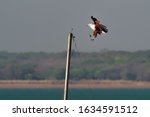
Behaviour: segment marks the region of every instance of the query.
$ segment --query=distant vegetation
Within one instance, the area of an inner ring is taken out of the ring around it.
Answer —
[[[107,51],[92,53],[76,53],[74,50],[72,53],[71,67],[71,71],[70,75],[72,80],[91,79],[113,80],[127,80],[146,81],[150,81],[150,50],[145,51],[128,52],[124,51]],[[0,52],[0,80],[40,80],[49,79],[47,80],[56,79],[60,80],[64,79],[65,75],[65,74],[66,52],[56,53],[50,53],[38,52],[18,53]]]

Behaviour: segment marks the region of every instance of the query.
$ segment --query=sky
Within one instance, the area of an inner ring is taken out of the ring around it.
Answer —
[[[67,42],[68,34],[73,27],[73,32],[77,46],[79,51],[88,52],[98,52],[104,49],[113,50],[121,50],[130,51],[145,50],[150,49],[150,11],[150,0],[1,0],[0,3],[0,51],[19,52],[61,52],[66,50],[67,46]],[[93,16],[100,20],[103,24],[107,26],[109,31],[108,34],[102,35],[97,37],[96,41],[91,41],[89,35],[92,31],[87,25],[88,23],[92,23],[90,17]],[[73,49],[75,49],[75,45],[73,42]]]

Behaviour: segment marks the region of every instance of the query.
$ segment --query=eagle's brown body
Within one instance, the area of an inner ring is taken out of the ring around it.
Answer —
[[[93,37],[96,38],[97,36],[97,34],[105,33],[109,32],[108,31],[107,27],[102,24],[101,23],[101,22],[92,16],[91,17],[92,21],[93,19],[94,24],[93,25],[91,24],[88,25],[93,29]],[[93,26],[94,26],[94,27],[93,28]]]

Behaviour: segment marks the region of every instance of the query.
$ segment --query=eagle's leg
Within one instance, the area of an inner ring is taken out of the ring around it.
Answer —
[[[92,38],[93,36],[93,34],[92,31],[90,35],[89,33],[89,37]]]
[[[89,35],[89,36],[91,39],[92,42],[94,39],[93,33],[92,33],[90,34]]]

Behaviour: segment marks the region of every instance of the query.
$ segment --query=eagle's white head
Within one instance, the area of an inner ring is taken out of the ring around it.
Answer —
[[[95,25],[93,24],[88,24],[88,25],[94,32],[95,28]]]

